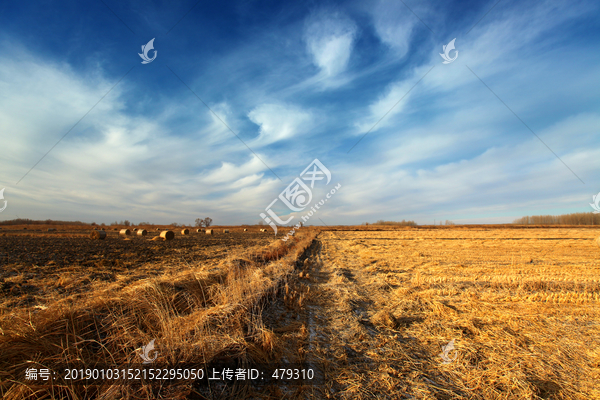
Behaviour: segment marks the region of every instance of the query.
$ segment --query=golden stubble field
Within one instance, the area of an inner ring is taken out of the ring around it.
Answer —
[[[88,240],[83,234],[5,232],[0,237],[0,355],[0,394],[7,399],[97,398],[108,399],[215,399],[219,398],[302,399],[599,399],[600,357],[600,247],[594,242],[598,229],[558,228],[515,229],[487,227],[404,228],[383,230],[361,227],[299,230],[297,236],[285,243],[273,236],[233,229],[231,234],[180,236],[169,242],[151,241],[150,237],[125,240],[112,233],[105,242]],[[66,382],[49,387],[9,378],[31,365],[53,366],[67,362],[104,363],[130,363],[138,361],[139,347],[155,338],[164,362],[192,362],[231,359],[287,366],[299,363],[316,369],[316,381],[292,385],[205,388],[190,380],[165,385],[127,385],[73,386]],[[442,357],[442,348],[453,339],[455,350],[447,352],[447,364]]]
[[[308,333],[306,348],[313,363],[321,365],[326,384],[313,392],[315,398],[483,399],[599,399],[600,393],[600,249],[594,242],[598,229],[477,229],[452,228],[448,229],[411,229],[391,231],[322,231],[300,278],[309,289],[310,296],[302,313]],[[456,349],[447,353],[450,363],[443,363],[442,348],[452,340]]]
[[[198,233],[187,235],[177,233],[174,240],[156,242],[157,230],[145,237],[121,237],[113,230],[105,240],[90,240],[88,231],[71,227],[59,227],[55,232],[29,227],[25,229],[2,229],[0,236],[0,392],[1,399],[166,399],[203,398],[204,387],[195,387],[195,381],[188,379],[169,384],[158,381],[151,385],[112,383],[109,379],[94,385],[75,384],[63,379],[63,373],[52,383],[25,378],[26,368],[45,369],[61,372],[65,365],[84,365],[91,369],[98,365],[140,366],[140,347],[155,339],[160,362],[180,365],[202,363],[223,358],[265,359],[270,336],[262,324],[260,311],[263,303],[274,297],[285,279],[292,274],[296,260],[312,242],[315,232],[307,227],[285,243],[271,233],[264,233],[254,226],[245,233],[241,227],[228,228],[229,234],[220,230],[213,235]]]

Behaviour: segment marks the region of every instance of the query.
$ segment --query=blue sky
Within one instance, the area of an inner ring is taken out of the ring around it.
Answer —
[[[332,181],[315,184],[312,202],[320,200],[336,184],[343,185],[311,219],[311,225],[359,224],[368,221],[410,219],[422,224],[448,219],[460,223],[500,223],[525,215],[591,212],[592,195],[600,192],[600,4],[592,1],[514,1],[450,2],[444,1],[264,2],[138,2],[102,0],[82,1],[2,2],[0,6],[0,187],[8,204],[0,219],[27,218],[111,222],[115,220],[192,223],[196,217],[211,216],[216,224],[258,223],[260,213],[316,158],[331,171]],[[442,47],[454,39],[458,56],[452,63],[442,64]],[[142,65],[141,47],[154,37],[155,61]],[[292,213],[279,200],[273,208],[278,216],[295,216],[294,223],[307,212]]]

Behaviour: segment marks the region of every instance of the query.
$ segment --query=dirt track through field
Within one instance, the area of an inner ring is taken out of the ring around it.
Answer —
[[[356,261],[357,255],[343,250],[336,242],[337,238],[334,232],[331,238],[315,241],[310,259],[310,299],[307,303],[305,316],[309,337],[307,361],[320,367],[318,377],[326,384],[317,386],[315,395],[319,398],[414,398],[409,395],[401,395],[409,392],[409,388],[399,386],[401,374],[415,372],[409,362],[402,365],[401,361],[420,359],[425,363],[433,361],[415,337],[404,337],[377,326],[373,320],[378,318],[380,300],[391,288],[372,283],[372,279]],[[412,382],[417,386],[426,386],[428,378]],[[403,323],[409,325],[420,318],[405,318]],[[428,380],[434,387],[435,382]],[[458,389],[455,394],[461,394]]]

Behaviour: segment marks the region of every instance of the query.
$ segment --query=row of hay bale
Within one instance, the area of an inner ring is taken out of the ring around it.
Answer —
[[[106,237],[106,232],[95,228],[89,236],[93,239],[100,240],[104,240]],[[172,240],[175,235],[173,231],[169,230],[162,230],[162,232],[160,228],[155,229],[161,231],[160,236],[165,240]],[[146,229],[138,228],[134,228],[133,232],[136,232],[137,236],[145,236],[149,233]],[[128,236],[132,235],[132,231],[130,229],[124,228],[119,231],[119,236]],[[214,235],[214,229],[197,229],[196,232],[204,232],[209,235]],[[186,228],[181,231],[181,235],[189,235],[189,229]],[[230,233],[229,229],[224,229],[222,233]],[[57,230],[54,228],[49,228],[48,231],[52,231]],[[266,229],[260,229],[261,232],[266,232]],[[244,233],[248,231],[247,229],[244,229]],[[113,230],[117,230],[115,227]]]

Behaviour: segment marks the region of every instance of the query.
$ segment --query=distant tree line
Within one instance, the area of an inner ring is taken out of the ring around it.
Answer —
[[[586,213],[578,213],[558,215],[555,216],[551,215],[527,216],[514,220],[512,224],[533,225],[600,225],[600,214],[595,214],[591,211]]]
[[[127,220],[118,222],[116,221],[110,224],[112,226],[117,226],[115,225],[124,226],[131,226],[131,222]]]
[[[390,221],[378,220],[377,222],[370,224],[373,225],[389,225],[408,226],[417,226],[417,224],[413,221],[407,221],[403,219],[403,220],[398,222],[394,221]],[[366,223],[367,226],[370,223]]]
[[[63,221],[47,219],[48,220],[34,220],[22,218],[4,221],[0,221],[0,225],[40,225],[44,224],[49,225],[77,225],[106,226],[105,223],[98,224],[95,222],[89,223],[78,221]],[[196,226],[203,227],[210,227],[213,221],[209,216],[203,219],[196,219]],[[107,225],[110,226],[132,226],[136,225],[128,220],[122,220],[120,221],[115,221]],[[137,226],[152,226],[156,224],[148,222],[140,222]],[[169,225],[176,227],[183,227],[185,224],[174,223]]]
[[[47,220],[35,220],[19,218],[17,219],[4,221],[0,221],[0,225],[40,225],[44,224],[49,225],[53,224],[60,225],[89,225],[89,223],[78,221],[57,221],[49,219]]]

